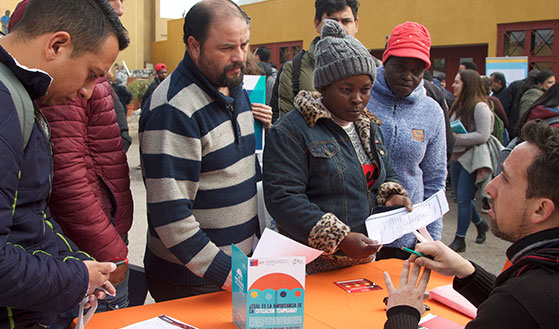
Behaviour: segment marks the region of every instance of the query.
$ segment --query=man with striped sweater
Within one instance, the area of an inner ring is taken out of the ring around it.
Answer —
[[[193,6],[185,18],[184,39],[187,49],[184,57],[172,74],[159,85],[143,108],[139,129],[142,167],[147,194],[149,231],[144,261],[150,293],[156,301],[160,301],[196,295],[231,288],[231,243],[250,254],[254,236],[258,229],[256,189],[258,170],[255,154],[253,118],[247,93],[242,88],[243,71],[247,53],[250,31],[250,19],[237,5],[228,0],[205,0]]]

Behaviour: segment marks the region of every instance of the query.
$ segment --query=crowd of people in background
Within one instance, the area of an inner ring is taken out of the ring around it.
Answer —
[[[523,307],[545,288],[557,286],[559,240],[557,158],[559,115],[559,88],[552,71],[532,69],[524,80],[509,82],[501,71],[482,77],[473,61],[463,61],[451,85],[440,72],[431,73],[429,29],[417,22],[404,22],[393,28],[381,59],[375,58],[355,36],[359,29],[358,0],[316,0],[313,21],[317,35],[309,46],[279,68],[270,63],[270,48],[263,46],[250,53],[250,17],[231,0],[204,0],[194,5],[184,19],[185,56],[169,76],[166,63],[155,64],[150,84],[140,100],[139,139],[142,174],[146,190],[148,233],[144,264],[149,291],[156,302],[232,289],[231,244],[250,255],[254,241],[261,233],[257,208],[265,205],[281,233],[324,253],[306,267],[309,274],[390,258],[409,258],[399,247],[415,248],[433,259],[414,256],[404,263],[403,276],[415,284],[396,287],[386,278],[389,295],[387,328],[416,328],[424,306],[413,299],[425,290],[431,269],[455,277],[455,287],[477,305],[486,300],[469,328],[482,328],[504,320],[507,309],[524,315],[523,322],[508,318],[511,327],[547,327],[548,322],[532,307]],[[0,38],[0,151],[0,251],[0,328],[67,328],[80,311],[78,305],[98,305],[98,312],[129,306],[128,232],[134,217],[126,152],[132,143],[128,130],[127,109],[132,99],[127,71],[116,64],[114,77],[109,72],[119,52],[129,45],[128,33],[118,18],[124,14],[124,0],[24,0],[0,19],[5,37]],[[442,217],[427,226],[425,231],[437,242],[421,243],[410,233],[383,247],[366,235],[365,220],[374,212],[404,207],[408,210],[444,188],[451,189],[458,207],[456,236],[447,246],[442,243]],[[487,231],[515,244],[506,252],[513,266],[496,279],[455,253],[466,251],[466,233],[471,221],[477,229],[476,243],[485,243]],[[251,104],[243,83],[244,74],[266,75],[266,104]],[[255,155],[254,120],[262,121],[267,134],[262,162]],[[535,277],[543,283],[532,292],[515,293],[520,285]],[[264,204],[258,204],[257,184],[263,182]],[[514,149],[501,168],[501,150]],[[479,211],[474,200],[479,191],[484,201]],[[489,213],[491,224],[485,223],[478,211]],[[88,18],[76,23],[76,11]],[[510,294],[518,304],[505,301]]]

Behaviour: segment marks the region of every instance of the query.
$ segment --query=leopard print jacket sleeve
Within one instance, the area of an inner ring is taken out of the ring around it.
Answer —
[[[308,239],[308,245],[313,248],[321,250],[326,254],[332,254],[336,251],[338,246],[350,231],[350,227],[342,222],[332,213],[327,213],[315,224],[310,233]]]

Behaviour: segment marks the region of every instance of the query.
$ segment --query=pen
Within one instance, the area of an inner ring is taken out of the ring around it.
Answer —
[[[420,257],[424,257],[432,260],[433,258],[431,256],[427,256],[420,253],[416,251],[405,247],[401,247],[401,250],[405,251],[409,253],[414,254]]]
[[[104,292],[106,295],[114,297],[115,295],[116,297],[116,294],[112,294],[103,287],[99,287],[94,290],[98,291],[96,290]]]

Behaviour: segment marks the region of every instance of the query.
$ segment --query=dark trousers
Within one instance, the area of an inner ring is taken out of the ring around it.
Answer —
[[[221,291],[223,290],[215,285],[195,286],[186,286],[160,279],[146,272],[146,274],[149,292],[156,302],[160,302],[170,300],[188,297],[206,294]]]

